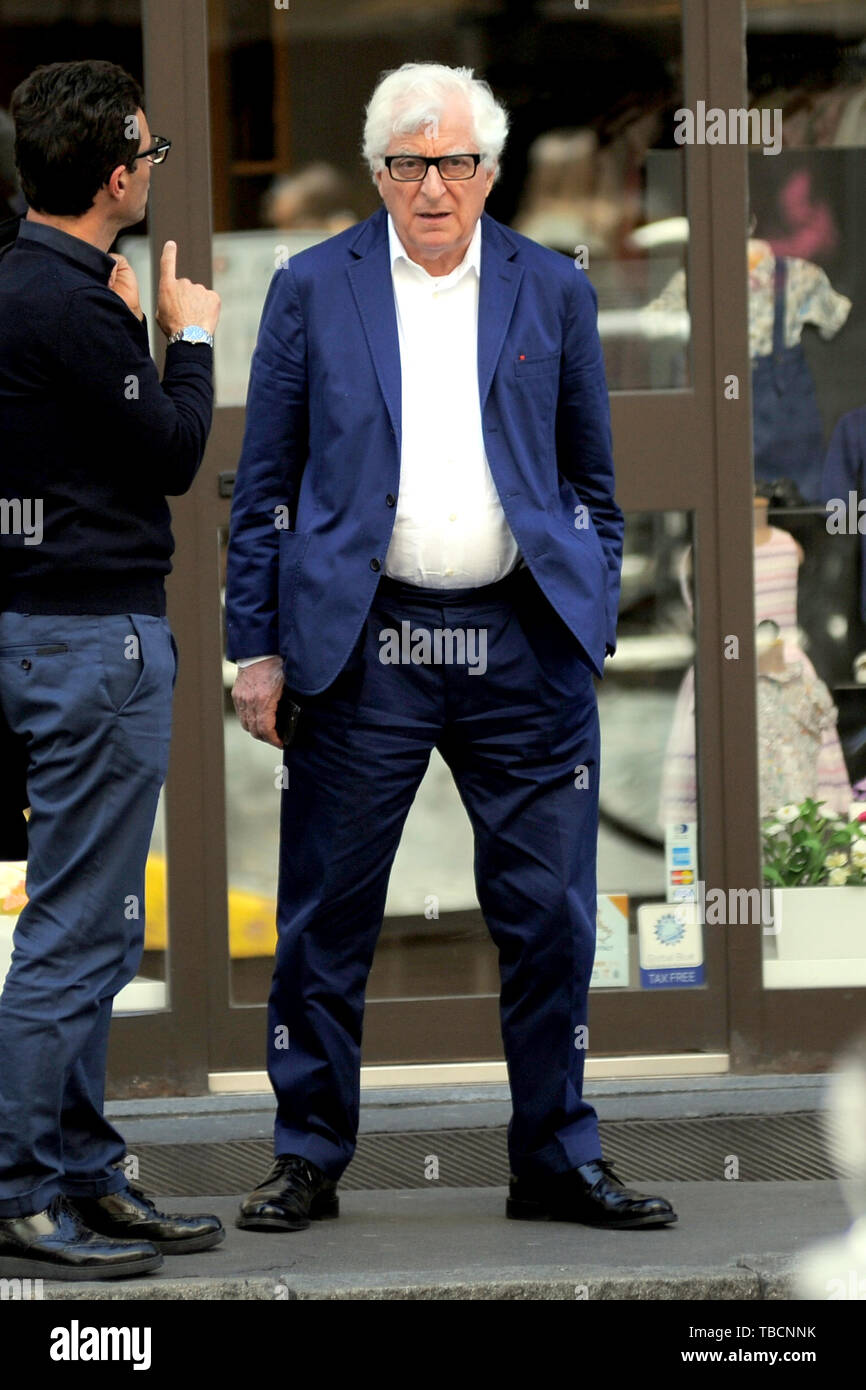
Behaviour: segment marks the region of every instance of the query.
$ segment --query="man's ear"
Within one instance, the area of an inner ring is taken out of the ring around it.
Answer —
[[[125,165],[120,164],[114,168],[104,186],[112,198],[117,199],[122,198],[128,187],[128,181],[132,171]]]

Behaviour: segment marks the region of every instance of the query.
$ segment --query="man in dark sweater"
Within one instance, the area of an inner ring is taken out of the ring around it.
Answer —
[[[135,277],[125,259],[108,254],[118,232],[144,218],[152,167],[164,159],[170,143],[151,134],[136,81],[110,62],[75,62],[39,67],[12,95],[16,162],[29,211],[0,257],[0,719],[6,740],[27,754],[27,901],[15,931],[13,959],[0,998],[0,1274],[79,1280],[142,1273],[160,1266],[163,1255],[208,1248],[225,1235],[217,1218],[167,1216],[126,1179],[124,1141],[103,1115],[107,1045],[113,998],[136,973],[143,945],[144,870],[159,794],[167,770],[177,653],[166,615],[164,584],[173,548],[167,497],[189,489],[203,456],[212,414],[212,344],[219,313],[218,295],[175,274],[176,245],[165,244],[156,319],[169,341],[162,383],[152,360]]]

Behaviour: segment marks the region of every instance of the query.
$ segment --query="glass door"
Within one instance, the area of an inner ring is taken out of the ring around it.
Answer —
[[[379,73],[413,54],[477,68],[506,102],[513,120],[501,178],[488,203],[492,216],[584,264],[598,292],[600,325],[612,398],[619,499],[628,520],[619,646],[598,689],[603,738],[599,872],[599,952],[593,993],[593,1053],[726,1052],[726,940],[709,931],[692,947],[696,968],[651,984],[653,929],[644,919],[673,911],[702,874],[724,877],[715,723],[701,726],[702,699],[719,678],[716,626],[716,409],[711,321],[711,222],[725,189],[710,182],[706,150],[676,142],[676,112],[705,92],[711,7],[598,0],[589,11],[546,4],[520,14],[502,2],[430,8],[399,0],[386,7],[296,0],[290,10],[209,0],[207,16],[214,281],[224,300],[217,356],[218,409],[197,512],[197,545],[203,568],[201,648],[211,716],[207,798],[215,839],[208,838],[211,1070],[260,1069],[274,940],[278,809],[274,751],[240,731],[228,695],[234,672],[225,660],[220,605],[232,477],[239,453],[249,360],[271,272],[293,252],[369,215],[379,203],[358,152],[364,106]],[[446,767],[435,754],[406,826],[391,879],[385,920],[369,984],[364,1046],[367,1063],[500,1059],[497,960],[474,895],[470,826]],[[735,95],[741,75],[733,52],[711,80]]]
[[[866,321],[866,276],[862,261],[866,164],[866,12],[861,4],[750,4],[746,45],[750,104],[773,114],[782,147],[771,160],[752,149],[748,157],[750,211],[748,328],[753,392],[755,618],[758,644],[755,690],[761,862],[772,921],[763,938],[760,966],[764,997],[762,1046],[772,1054],[806,1054],[820,1066],[862,1022],[866,984],[866,497],[866,381],[862,368]]]

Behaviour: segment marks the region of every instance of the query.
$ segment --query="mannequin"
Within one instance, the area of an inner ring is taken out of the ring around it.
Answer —
[[[769,498],[761,495],[757,490],[753,501],[754,515],[754,543],[756,548],[771,542],[773,530],[777,530],[768,523]],[[802,564],[805,557],[805,553],[796,538],[790,537],[796,548],[798,559],[798,564]]]
[[[834,289],[822,267],[798,257],[776,256],[771,243],[750,235],[747,241],[749,354],[752,366],[752,397],[755,478],[771,481],[784,478],[791,480],[807,502],[820,502],[824,442],[823,429],[814,382],[802,345],[803,332],[810,324],[824,340],[832,339],[844,325],[852,307],[851,300]],[[678,269],[658,296],[642,312],[648,337],[664,331],[669,313],[687,311],[686,271]],[[756,228],[752,218],[750,233]]]
[[[768,523],[769,499],[756,493],[753,503],[754,535],[755,622],[764,633],[773,624],[772,640],[757,641],[759,752],[762,814],[777,809],[779,794],[788,802],[810,795],[825,800],[830,808],[845,815],[853,795],[836,727],[836,712],[827,690],[801,646],[797,624],[797,575],[805,553],[793,535]],[[661,824],[697,820],[694,667],[689,667],[682,679],[664,759],[659,810]],[[680,570],[681,591],[693,618],[694,610],[688,579],[692,547],[683,554]]]
[[[754,518],[754,542],[756,547],[764,544],[770,540],[772,529],[768,522],[769,499],[756,492],[753,502]]]

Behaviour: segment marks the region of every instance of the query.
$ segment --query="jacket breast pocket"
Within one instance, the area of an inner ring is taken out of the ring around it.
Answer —
[[[518,357],[513,364],[515,378],[519,379],[558,374],[560,365],[560,352],[556,352],[538,355],[527,355]]]

